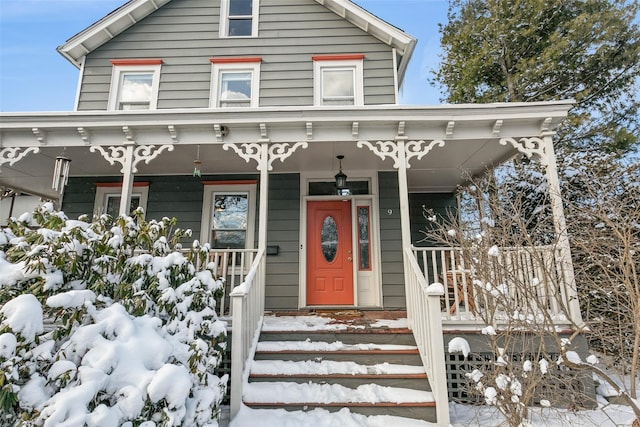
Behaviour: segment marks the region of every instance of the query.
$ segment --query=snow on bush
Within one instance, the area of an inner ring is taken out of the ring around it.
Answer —
[[[141,209],[131,217],[111,218],[105,215],[92,222],[84,220],[72,221],[46,204],[33,214],[11,220],[7,228],[0,230],[0,406],[2,425],[26,424],[42,426],[75,425],[101,426],[138,425],[198,426],[215,425],[228,378],[215,376],[214,369],[219,365],[226,342],[226,327],[215,315],[216,298],[220,296],[222,284],[209,270],[195,268],[205,264],[208,247],[195,243],[188,253],[180,253],[180,239],[189,235],[188,231],[174,229],[176,219],[144,222]]]

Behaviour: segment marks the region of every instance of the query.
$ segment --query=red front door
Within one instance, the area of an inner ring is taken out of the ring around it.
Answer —
[[[354,305],[353,266],[352,234],[351,225],[351,201],[308,201],[307,206],[307,269],[306,292],[308,305]]]

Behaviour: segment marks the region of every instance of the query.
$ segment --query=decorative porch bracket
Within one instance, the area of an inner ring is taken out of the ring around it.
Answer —
[[[90,152],[99,152],[103,158],[113,165],[117,162],[123,166],[120,171],[123,175],[123,181],[119,211],[119,215],[128,215],[133,189],[134,174],[138,172],[137,165],[142,161],[148,164],[164,151],[173,151],[174,147],[172,144],[156,146],[157,145],[136,145],[130,136],[123,146],[107,146],[107,150],[101,146],[90,146]]]
[[[518,139],[508,137],[499,139],[499,144],[504,145],[511,144],[516,150],[525,155],[530,159],[538,160],[540,164],[546,167],[549,163],[549,155],[547,152],[547,145],[542,137],[525,137]]]
[[[399,141],[378,141],[373,144],[369,141],[365,140],[361,140],[357,142],[357,147],[361,148],[365,147],[369,148],[371,152],[383,160],[390,158],[394,160],[394,168],[398,170],[403,162],[405,168],[411,168],[410,163],[413,158],[420,160],[432,150],[436,146],[442,147],[446,144],[444,140],[433,140],[429,142],[423,140],[413,141],[402,141],[404,146],[404,156],[399,155],[400,147]],[[404,162],[400,159],[404,157]]]
[[[39,147],[27,147],[23,149],[19,147],[9,147],[0,149],[0,173],[3,165],[7,163],[12,166],[23,158],[30,153],[39,153],[40,149]]]
[[[288,143],[243,143],[239,145],[232,143],[223,143],[223,150],[231,149],[248,163],[252,160],[256,161],[257,165],[257,170],[261,171],[263,167],[262,160],[262,144],[268,144],[267,158],[265,164],[268,171],[273,171],[273,162],[276,160],[283,162],[295,152],[299,148],[305,149],[309,146],[307,142],[298,142],[292,145]]]

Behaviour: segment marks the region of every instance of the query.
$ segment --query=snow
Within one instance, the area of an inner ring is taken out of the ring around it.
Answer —
[[[301,384],[289,382],[255,382],[246,384],[243,393],[243,400],[250,402],[273,402],[276,395],[278,401],[284,403],[333,403],[370,402],[374,403],[387,402],[399,403],[418,402],[433,402],[434,398],[431,392],[402,388],[382,386],[375,384],[360,385],[356,389],[348,388],[338,384],[325,384],[307,383]]]
[[[499,257],[500,255],[500,251],[498,247],[494,245],[488,251],[488,255],[492,257]]]
[[[16,350],[17,340],[14,334],[10,333],[4,333],[0,335],[0,358],[8,359],[13,356]]]
[[[7,326],[14,332],[19,334],[24,338],[26,342],[32,342],[37,334],[43,332],[43,318],[41,305],[34,295],[30,294],[23,294],[5,303],[0,312],[5,318],[0,325]]]
[[[354,362],[321,360],[317,362],[313,361],[294,361],[274,360],[270,361],[260,360],[256,360],[251,362],[251,373],[261,375],[320,375],[343,374],[355,375],[360,374],[421,374],[426,372],[422,365],[405,365],[385,363],[372,365],[362,365]]]
[[[53,308],[77,308],[82,306],[86,301],[95,302],[96,296],[94,292],[90,290],[72,290],[66,292],[57,294],[50,297],[46,300],[46,305]]]
[[[330,412],[324,409],[315,409],[306,412],[300,411],[287,411],[283,409],[272,410],[254,409],[243,406],[236,417],[231,422],[230,427],[255,427],[258,423],[260,427],[299,427],[303,426],[324,427],[399,427],[426,427],[437,426],[435,424],[419,420],[390,416],[368,416],[352,413],[348,408],[344,408],[337,412]]]
[[[179,366],[171,364],[165,364],[157,371],[147,388],[149,398],[154,404],[164,398],[172,409],[183,405],[190,391],[191,381],[188,370],[183,366]]]
[[[465,358],[466,358],[470,352],[470,346],[468,342],[464,338],[460,337],[455,337],[451,339],[448,345],[448,353],[457,353],[462,352]]]
[[[327,317],[315,316],[264,316],[263,331],[307,331],[330,330],[344,330],[348,328],[348,325],[341,323],[331,323],[335,320]]]

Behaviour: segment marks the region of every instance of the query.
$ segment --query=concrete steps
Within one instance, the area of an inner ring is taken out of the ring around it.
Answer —
[[[412,335],[409,329],[361,326],[331,330],[332,324],[325,325],[327,329],[306,330],[278,330],[278,322],[276,318],[265,321],[265,327],[261,334],[250,373],[248,386],[244,390],[244,405],[256,409],[284,409],[288,411],[309,411],[319,407],[333,413],[347,408],[352,412],[367,416],[386,415],[435,422],[436,418],[435,405],[428,380]]]

